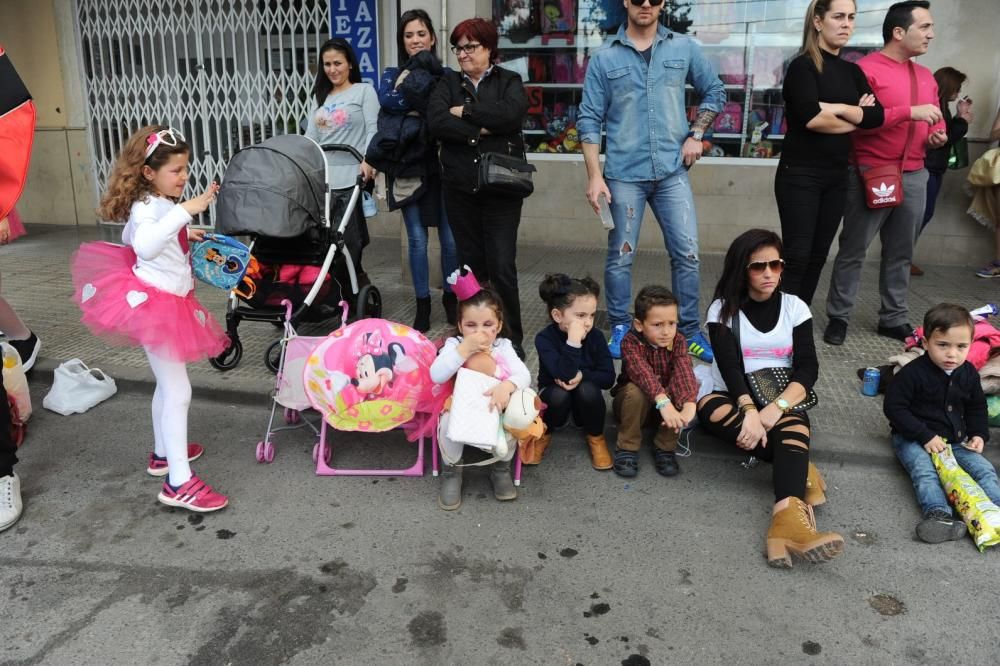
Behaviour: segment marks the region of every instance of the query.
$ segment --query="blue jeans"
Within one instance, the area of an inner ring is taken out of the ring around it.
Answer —
[[[686,170],[682,169],[667,177],[656,181],[629,182],[611,179],[606,180],[612,199],[610,207],[615,226],[608,234],[608,250],[605,268],[605,285],[608,316],[611,326],[631,323],[632,318],[629,312],[631,304],[632,268],[645,208],[648,202],[660,227],[670,259],[672,289],[679,303],[679,328],[688,340],[699,331],[699,282],[698,230],[692,191]]]
[[[430,296],[428,255],[428,227],[423,226],[422,222],[420,201],[402,207],[401,211],[408,239],[408,257],[416,298],[426,298]],[[445,279],[457,269],[457,252],[454,238],[449,226],[442,199],[440,203],[437,228],[440,250],[441,271],[444,279],[443,288],[447,293],[452,289]]]
[[[934,467],[931,456],[920,444],[895,433],[892,438],[893,447],[895,454],[910,475],[918,502],[924,515],[935,509],[948,513],[952,513],[938,474]],[[952,450],[958,463],[979,485],[994,504],[1000,505],[1000,482],[995,468],[983,455],[972,451],[961,445],[953,445]]]

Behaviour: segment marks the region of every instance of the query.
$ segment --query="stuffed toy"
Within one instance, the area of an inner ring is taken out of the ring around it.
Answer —
[[[520,442],[532,437],[540,437],[545,433],[546,427],[541,417],[542,402],[534,390],[527,388],[515,390],[511,395],[508,405],[503,414],[502,422],[504,429]]]

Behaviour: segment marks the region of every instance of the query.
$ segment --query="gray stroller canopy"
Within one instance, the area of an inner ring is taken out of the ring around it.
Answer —
[[[323,150],[312,140],[300,135],[279,135],[243,149],[233,156],[226,170],[217,200],[215,231],[228,235],[257,234],[270,237],[289,238],[301,235],[310,229],[325,224],[326,162]]]

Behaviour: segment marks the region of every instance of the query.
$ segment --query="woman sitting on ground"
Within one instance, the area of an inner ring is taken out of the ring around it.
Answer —
[[[830,560],[843,552],[844,540],[838,533],[817,532],[812,506],[825,502],[822,477],[809,460],[810,426],[806,412],[794,410],[808,395],[819,374],[809,308],[799,297],[781,292],[779,286],[784,265],[781,238],[774,232],[755,228],[736,237],[727,252],[722,273],[706,318],[710,339],[715,355],[712,368],[713,391],[698,403],[698,417],[708,432],[764,461],[772,462],[775,502],[766,541],[768,564],[777,567],[791,567],[790,553],[814,562]],[[768,404],[756,404],[744,373],[775,367],[790,368],[790,380],[782,392]]]

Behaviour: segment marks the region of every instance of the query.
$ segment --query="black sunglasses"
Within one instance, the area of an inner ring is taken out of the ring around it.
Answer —
[[[764,261],[760,261],[752,262],[747,265],[747,269],[752,273],[763,273],[768,268],[775,273],[780,273],[783,269],[786,262],[782,259],[774,259],[776,260]]]
[[[647,1],[648,1],[651,7],[655,7],[663,4],[663,0],[629,0],[633,6],[640,7]]]

